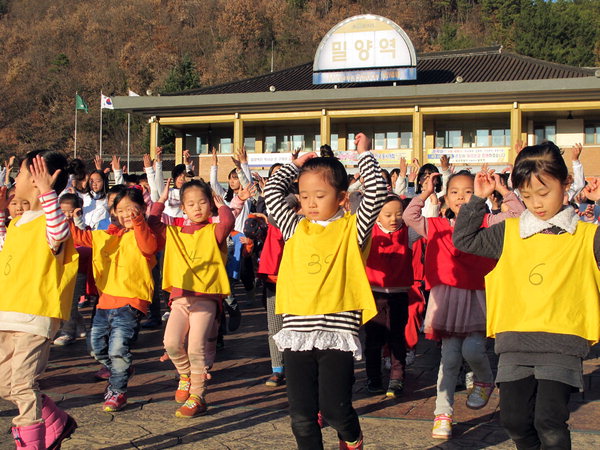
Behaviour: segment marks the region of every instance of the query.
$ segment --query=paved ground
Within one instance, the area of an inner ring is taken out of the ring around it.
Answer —
[[[52,348],[50,364],[42,382],[42,389],[77,419],[79,426],[73,437],[63,443],[63,449],[128,449],[133,448],[156,449],[173,447],[203,449],[286,449],[296,447],[289,425],[285,388],[269,388],[264,385],[265,377],[271,373],[266,340],[266,319],[264,310],[257,300],[253,305],[242,300],[243,320],[239,332],[225,337],[225,348],[219,352],[208,395],[209,411],[206,416],[192,419],[180,419],[173,417],[177,405],[172,399],[177,383],[175,370],[170,362],[160,363],[162,330],[148,330],[142,332],[134,350],[136,374],[130,382],[128,407],[123,411],[112,414],[102,412],[101,407],[105,383],[94,381],[93,374],[99,367],[86,353],[84,339],[71,346]],[[354,404],[360,415],[367,449],[478,449],[483,448],[510,449],[514,447],[498,423],[498,394],[494,393],[488,406],[480,411],[471,411],[464,406],[466,391],[457,392],[455,410],[455,437],[450,441],[441,443],[430,438],[439,352],[437,345],[423,340],[418,346],[416,362],[408,369],[405,395],[397,402],[367,395],[364,388],[365,379],[363,363],[357,364]],[[585,363],[586,393],[573,395],[571,424],[574,447],[582,449],[600,448],[600,351],[594,351]],[[0,400],[0,430],[8,430],[16,409],[9,403]],[[323,430],[325,449],[337,448],[336,434],[328,427]],[[14,444],[7,431],[0,434],[0,448],[13,448]]]

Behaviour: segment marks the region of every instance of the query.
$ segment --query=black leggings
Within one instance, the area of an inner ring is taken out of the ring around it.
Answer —
[[[539,449],[540,447],[545,450],[559,450],[571,449],[570,433],[567,424],[569,417],[568,403],[573,387],[557,381],[538,379],[531,376],[517,381],[499,383],[500,397],[500,415],[503,426],[515,443],[519,450]]]
[[[321,430],[317,419],[319,410],[325,419],[338,433],[338,437],[343,441],[354,442],[360,438],[361,431],[357,413],[352,406],[352,388],[354,381],[354,362],[352,353],[338,350],[322,350],[315,349],[308,351],[296,351],[284,350],[284,356],[286,375],[287,391],[293,432],[299,449],[313,450],[323,449]]]

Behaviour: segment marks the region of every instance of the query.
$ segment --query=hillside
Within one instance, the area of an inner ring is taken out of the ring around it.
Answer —
[[[100,92],[109,95],[126,95],[128,88],[140,94],[168,92],[221,83],[269,72],[272,60],[276,70],[312,60],[319,41],[334,24],[349,16],[364,13],[380,14],[394,20],[408,33],[418,51],[434,51],[499,43],[522,54],[568,64],[592,66],[600,64],[600,1],[590,0],[545,2],[540,0],[138,0],[35,0],[0,0],[0,92],[3,102],[0,112],[0,157],[40,147],[69,150],[73,148],[74,98],[76,90],[89,104],[89,115],[79,110],[78,149],[85,158],[97,152],[98,142]],[[126,145],[125,115],[115,111],[106,111],[103,124],[105,151],[122,153]],[[145,151],[146,124],[136,117],[133,122],[132,147],[135,153]]]

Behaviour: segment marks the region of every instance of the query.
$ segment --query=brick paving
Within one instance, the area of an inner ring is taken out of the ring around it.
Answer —
[[[162,330],[143,330],[133,349],[135,372],[129,387],[129,403],[125,410],[117,413],[106,413],[101,410],[105,383],[95,381],[93,374],[100,367],[87,353],[84,339],[69,347],[53,347],[48,369],[41,383],[42,389],[78,420],[79,427],[69,440],[64,441],[62,449],[196,448],[201,449],[285,449],[296,447],[289,424],[285,387],[271,388],[265,386],[264,381],[270,373],[270,363],[266,341],[266,315],[258,299],[252,304],[242,300],[243,321],[240,330],[225,337],[225,348],[219,351],[207,397],[210,409],[207,415],[191,419],[174,418],[177,405],[172,398],[177,385],[177,376],[171,362],[158,362],[162,352]],[[442,442],[430,439],[431,423],[435,400],[435,385],[439,360],[439,349],[434,343],[423,340],[418,344],[416,361],[407,371],[405,393],[399,401],[368,395],[364,387],[366,379],[363,362],[357,363],[354,404],[361,418],[367,449],[476,449],[484,448],[509,449],[515,448],[498,423],[498,395],[494,392],[488,406],[476,412],[465,407],[466,391],[458,391],[455,398],[455,433],[452,441]],[[571,404],[572,414],[570,423],[575,448],[600,448],[600,350],[594,349],[584,364],[586,392],[573,395]],[[0,400],[0,429],[7,430],[16,411],[12,404]],[[337,449],[337,439],[334,431],[327,426],[323,431],[325,449]],[[15,448],[12,439],[7,431],[0,434],[0,448]]]

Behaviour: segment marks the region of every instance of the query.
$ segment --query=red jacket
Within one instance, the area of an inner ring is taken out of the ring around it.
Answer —
[[[408,227],[404,225],[397,230],[391,233],[386,233],[377,225],[373,226],[371,247],[368,259],[366,265],[366,272],[371,286],[384,287],[410,287],[413,283],[412,251],[409,246],[408,233]]]
[[[454,247],[452,240],[453,228],[445,217],[428,218],[428,229],[427,244],[425,256],[425,275],[426,289],[430,289],[436,285],[443,284],[464,289],[479,290],[485,289],[484,278],[496,265],[496,260],[473,255],[460,251]]]

